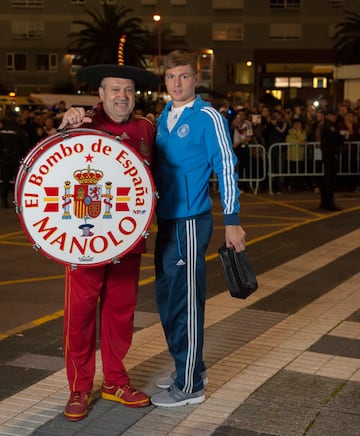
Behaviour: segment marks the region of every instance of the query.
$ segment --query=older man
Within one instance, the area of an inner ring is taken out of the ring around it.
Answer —
[[[87,415],[92,396],[93,379],[95,374],[96,316],[98,299],[100,299],[100,341],[104,378],[101,395],[104,399],[118,402],[128,407],[142,407],[150,404],[149,396],[131,386],[123,360],[131,344],[139,276],[141,255],[146,247],[142,240],[116,264],[110,264],[88,268],[66,269],[64,324],[64,341],[65,359],[70,392],[70,397],[63,414],[71,421],[79,421]],[[82,68],[78,74],[80,80],[98,88],[100,100],[95,112],[87,114],[83,108],[71,108],[65,113],[59,128],[68,126],[94,128],[124,139],[128,145],[141,154],[147,161],[151,161],[154,138],[154,126],[148,119],[134,115],[136,86],[147,87],[155,87],[158,83],[158,77],[152,73],[136,67],[110,65],[96,65]]]

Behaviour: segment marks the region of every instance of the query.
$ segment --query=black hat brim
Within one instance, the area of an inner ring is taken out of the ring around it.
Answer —
[[[160,77],[157,75],[145,69],[137,67],[120,65],[106,64],[98,64],[81,68],[77,73],[77,76],[79,80],[93,87],[98,88],[104,78],[109,77],[131,79],[135,82],[137,88],[146,89],[156,88],[160,82]]]

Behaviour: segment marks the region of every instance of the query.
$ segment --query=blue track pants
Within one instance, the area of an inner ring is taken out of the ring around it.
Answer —
[[[204,314],[206,291],[206,270],[205,255],[212,232],[212,218],[211,213],[182,220],[159,220],[155,252],[156,284],[156,297],[162,324],[170,353],[174,359],[177,376],[175,382],[178,388],[187,393],[195,392],[203,388],[200,373],[206,370],[203,359],[204,325]]]

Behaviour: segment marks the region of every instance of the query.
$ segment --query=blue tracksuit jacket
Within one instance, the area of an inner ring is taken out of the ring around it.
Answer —
[[[237,185],[237,176],[234,169],[236,158],[233,152],[227,123],[221,114],[208,103],[197,96],[193,106],[185,108],[173,130],[169,132],[167,126],[168,113],[171,107],[171,102],[167,104],[158,120],[156,143],[156,156],[155,183],[160,197],[157,206],[157,215],[159,219],[174,220],[200,215],[210,211],[212,203],[209,193],[209,179],[213,171],[217,175],[222,202],[225,225],[239,224],[239,191]]]

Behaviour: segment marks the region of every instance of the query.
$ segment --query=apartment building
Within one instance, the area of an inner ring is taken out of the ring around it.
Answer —
[[[344,19],[346,10],[359,11],[360,0],[127,0],[0,0],[0,24],[2,29],[0,43],[0,87],[25,95],[34,92],[53,92],[71,80],[75,80],[71,54],[66,53],[69,33],[77,30],[72,21],[89,19],[85,11],[104,3],[127,7],[133,10],[132,16],[140,18],[148,29],[158,33],[158,56],[149,56],[149,68],[155,68],[160,57],[164,54],[161,50],[161,35],[163,30],[170,29],[173,35],[187,40],[189,48],[198,54],[202,77],[202,87],[215,90],[218,96],[224,95],[237,102],[249,100],[255,104],[263,94],[270,92],[284,102],[293,98],[316,98],[321,95],[332,101],[341,100],[342,86],[341,81],[335,81],[333,77],[334,54],[332,37],[335,25]],[[160,21],[154,21],[153,17],[156,12],[160,17]]]

